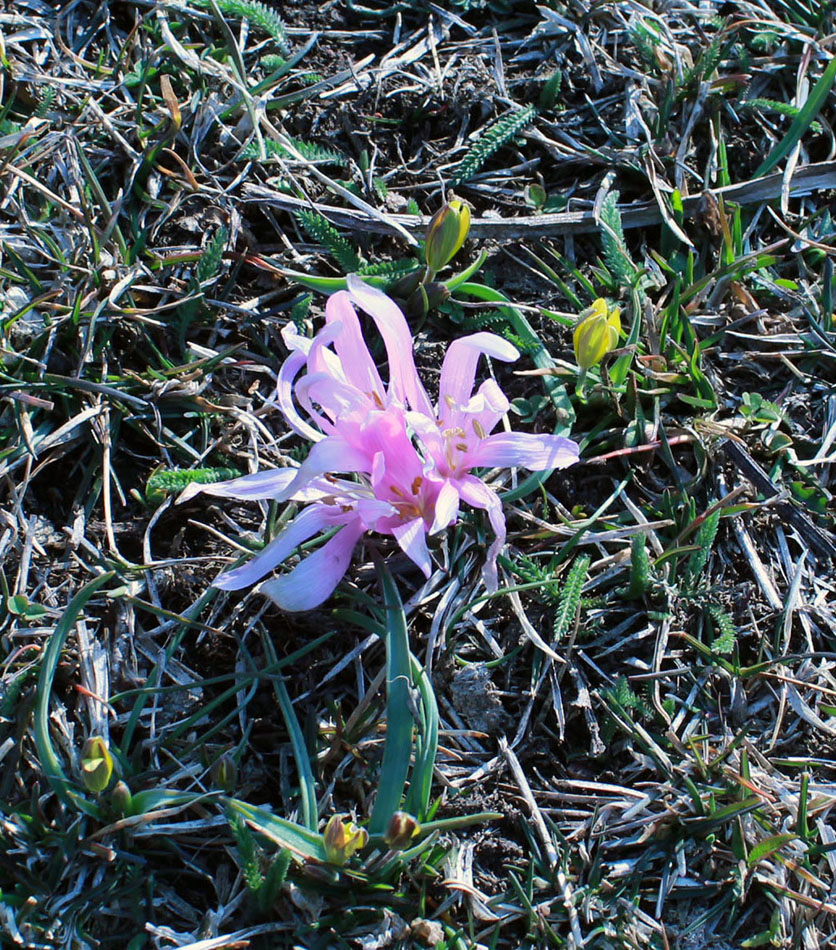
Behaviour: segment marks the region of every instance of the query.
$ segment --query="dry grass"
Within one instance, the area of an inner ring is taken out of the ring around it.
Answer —
[[[270,7],[241,0],[15,2],[0,12],[0,659],[0,921],[5,945],[36,948],[521,947],[834,948],[836,906],[833,466],[836,431],[833,196],[836,192],[833,4],[807,0],[698,4],[476,2],[284,4],[281,23]],[[435,549],[437,569],[428,583],[380,538],[360,550],[337,596],[314,615],[284,615],[257,594],[225,595],[209,586],[221,566],[257,548],[289,514],[281,507],[173,500],[184,483],[297,462],[304,450],[271,405],[286,321],[318,326],[327,282],[358,269],[390,285],[418,261],[420,239],[449,186],[473,207],[471,238],[455,263],[483,262],[466,287],[437,309],[412,314],[419,364],[431,387],[446,342],[477,327],[505,333],[527,353],[515,368],[493,367],[514,402],[517,429],[573,431],[584,461],[543,481],[498,475],[510,526],[499,594],[486,597],[479,572],[487,529],[478,513],[465,517]],[[370,818],[385,740],[384,617],[371,554],[384,553],[401,591],[412,651],[428,674],[422,716],[434,692],[440,730],[426,838],[404,857],[372,846],[341,869],[301,857],[333,814]],[[622,306],[622,346],[578,389],[571,334],[574,317],[600,295]],[[82,784],[81,751],[89,735],[107,740],[117,773],[103,793]],[[308,827],[292,859],[262,811],[246,825],[246,802]]]

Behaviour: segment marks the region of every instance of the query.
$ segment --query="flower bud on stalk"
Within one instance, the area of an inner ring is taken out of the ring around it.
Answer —
[[[132,796],[129,787],[124,781],[121,780],[116,783],[111,793],[111,802],[114,809],[119,815],[126,816],[130,814],[132,801]]]
[[[442,269],[455,255],[461,247],[469,232],[471,215],[468,206],[458,199],[454,199],[443,206],[431,219],[426,235],[425,246],[425,255],[429,279]]]
[[[402,811],[397,811],[392,816],[383,840],[391,850],[402,850],[408,847],[414,838],[420,831],[420,825],[412,815]]]
[[[212,766],[211,774],[213,782],[217,788],[227,793],[231,793],[234,789],[237,781],[237,767],[233,758],[229,753],[223,753]]]
[[[92,736],[86,740],[82,749],[81,761],[83,782],[88,791],[95,793],[101,792],[108,786],[113,773],[114,763],[105,740],[99,736]]]
[[[573,333],[574,354],[579,367],[583,373],[601,361],[603,357],[617,346],[621,328],[619,307],[609,310],[604,299],[598,298],[582,316]]]
[[[405,300],[417,289],[421,279],[421,269],[417,269],[389,283],[387,287],[387,293],[390,297],[398,299]]]
[[[332,865],[343,866],[350,857],[357,851],[362,849],[368,841],[368,834],[366,830],[359,827],[351,821],[343,821],[337,814],[329,819],[324,832],[324,845],[327,859]]]
[[[423,319],[430,310],[434,310],[442,304],[450,295],[448,288],[442,283],[433,281],[426,284],[419,284],[407,300],[405,311],[407,316],[416,319]]]

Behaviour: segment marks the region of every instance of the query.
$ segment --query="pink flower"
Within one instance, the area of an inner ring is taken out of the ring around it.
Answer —
[[[288,325],[282,333],[291,351],[278,376],[278,405],[292,429],[315,444],[299,469],[261,472],[218,484],[190,486],[182,500],[201,491],[222,497],[310,502],[251,562],[219,576],[214,586],[237,590],[257,582],[285,560],[302,543],[324,531],[339,528],[333,536],[288,573],[265,582],[261,590],[287,611],[317,607],[330,595],[348,568],[354,546],[367,530],[392,536],[427,577],[432,563],[425,538],[455,523],[461,502],[486,510],[496,538],[487,555],[484,573],[489,590],[497,585],[496,558],[507,536],[500,498],[471,471],[480,467],[519,466],[538,471],[564,467],[578,460],[578,445],[560,436],[492,432],[510,405],[494,380],[488,379],[473,393],[477,364],[482,353],[505,362],[519,357],[512,344],[491,333],[477,333],[452,343],[442,366],[438,411],[434,409],[415,369],[411,334],[402,312],[382,293],[350,275],[347,291],[335,293],[326,304],[326,325],[310,340]],[[384,384],[365,343],[354,304],[370,314],[383,339],[389,363],[389,384]],[[336,478],[337,472],[354,476],[350,479]]]

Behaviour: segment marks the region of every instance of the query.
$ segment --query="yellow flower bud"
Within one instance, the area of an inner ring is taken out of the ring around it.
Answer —
[[[332,865],[343,866],[350,857],[357,851],[362,849],[368,843],[368,834],[366,830],[357,826],[351,821],[343,821],[340,816],[334,815],[329,819],[324,832],[324,845],[327,859]]]
[[[577,364],[581,370],[587,370],[602,360],[604,356],[617,346],[621,329],[620,314],[619,308],[608,309],[605,299],[597,298],[589,309],[582,313],[573,335],[574,352]]]
[[[390,820],[384,839],[389,848],[393,850],[403,850],[411,844],[413,839],[420,831],[420,825],[412,815],[402,811],[396,811]]]
[[[88,791],[95,793],[101,792],[108,786],[113,773],[114,763],[105,740],[99,736],[92,736],[86,740],[82,749],[81,761],[83,782]]]
[[[442,207],[433,217],[428,227],[425,244],[425,252],[427,267],[432,274],[437,273],[452,259],[461,247],[469,232],[471,215],[468,206],[459,200],[455,199]]]

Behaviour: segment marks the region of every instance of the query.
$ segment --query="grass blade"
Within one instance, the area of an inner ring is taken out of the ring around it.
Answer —
[[[95,593],[114,577],[114,572],[106,572],[88,583],[72,598],[49,640],[45,651],[38,684],[35,714],[35,740],[39,758],[47,780],[59,798],[67,805],[74,804],[85,812],[96,814],[98,810],[74,792],[54,749],[49,730],[49,702],[54,678],[61,652],[70,631],[86,605]]]
[[[393,814],[400,808],[413,746],[413,720],[410,695],[411,667],[406,618],[398,590],[387,567],[380,560],[377,565],[386,609],[386,673],[387,695],[386,714],[387,728],[379,786],[368,831],[372,835],[383,835]]]
[[[833,58],[808,96],[807,100],[794,119],[784,137],[770,153],[758,168],[753,177],[758,178],[763,176],[773,169],[776,165],[789,155],[819,113],[825,102],[836,77],[836,58]]]
[[[316,831],[318,820],[318,812],[315,781],[311,766],[309,752],[281,671],[271,677],[273,687],[289,736],[299,778],[303,824],[310,830]],[[274,646],[268,636],[264,635],[262,641],[268,661],[272,664],[278,662]]]
[[[299,858],[312,859],[323,863],[327,861],[323,839],[321,835],[288,820],[280,818],[267,810],[233,798],[220,799],[233,814],[237,814],[254,829],[281,847],[286,848]]]

